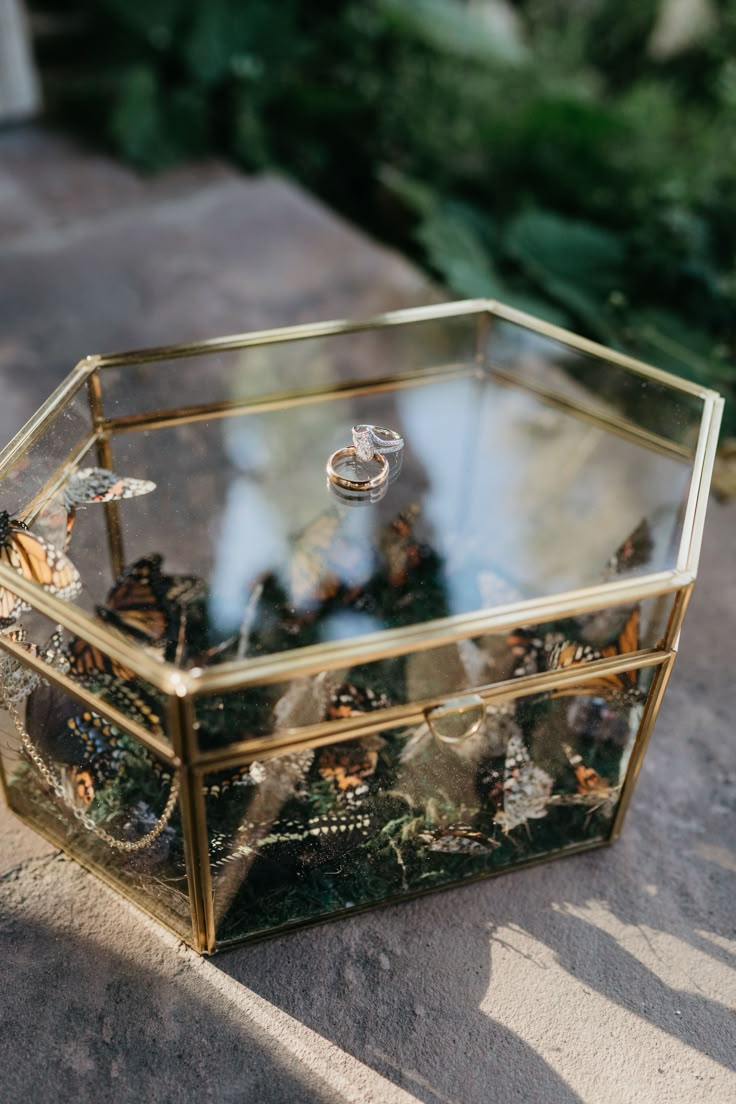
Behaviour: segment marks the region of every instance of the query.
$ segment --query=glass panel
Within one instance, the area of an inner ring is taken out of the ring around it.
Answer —
[[[285,392],[306,390],[412,372],[419,372],[472,362],[477,350],[477,316],[471,314],[462,316],[303,340],[278,342],[231,351],[207,353],[198,356],[103,369],[102,376],[106,417],[117,417],[202,404],[250,400]]]
[[[301,750],[205,778],[205,787],[217,937],[222,942],[487,874],[581,844],[605,841],[609,836],[651,678],[651,669],[628,672],[617,687],[597,681],[488,707],[484,724],[465,741],[450,744],[435,738],[428,724],[392,730],[311,750]]]
[[[186,939],[191,940],[191,919],[178,803],[167,813],[172,781],[171,768],[121,730],[58,689],[41,682],[25,700],[14,706],[25,736],[25,743],[8,712],[0,710],[3,761],[10,807],[75,857],[110,878],[123,892]],[[94,833],[95,826],[117,841],[147,844],[126,853]]]
[[[632,426],[658,435],[668,441],[692,450],[696,447],[703,410],[703,400],[599,357],[587,354],[521,326],[494,318],[488,343],[488,356],[491,369],[508,375],[512,384],[537,388],[604,417],[624,418]],[[554,421],[551,408],[548,412],[548,422]],[[540,424],[543,434],[546,426]]]
[[[211,750],[239,741],[265,737],[284,730],[333,720],[339,726],[346,718],[391,707],[449,696],[499,682],[565,668],[656,646],[663,634],[673,604],[672,594],[633,605],[609,607],[579,616],[472,638],[448,645],[327,672],[314,677],[245,688],[225,694],[204,696],[195,702],[200,748]]]

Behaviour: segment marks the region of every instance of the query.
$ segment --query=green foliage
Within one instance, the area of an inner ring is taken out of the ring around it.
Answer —
[[[499,21],[495,0],[328,0],[316,6],[304,0],[150,0],[145,6],[122,0],[37,0],[36,7],[55,10],[67,32],[38,41],[48,100],[57,117],[146,171],[212,151],[227,155],[248,171],[273,166],[286,170],[365,227],[413,254],[459,296],[494,296],[637,354],[678,373],[736,396],[736,164],[733,121],[736,105],[736,5],[722,0],[715,30],[661,61],[648,48],[663,0],[595,1],[517,0],[515,21]],[[726,433],[736,435],[736,401],[727,406]]]

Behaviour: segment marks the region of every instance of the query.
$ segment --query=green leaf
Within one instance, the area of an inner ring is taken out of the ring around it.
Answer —
[[[429,262],[441,275],[451,288],[464,297],[498,297],[501,284],[488,252],[483,244],[478,225],[473,226],[466,210],[445,206],[437,210],[422,221],[416,235],[418,240],[425,248]]]
[[[537,287],[570,311],[593,331],[607,333],[606,304],[611,293],[619,289],[623,281],[624,246],[614,235],[590,223],[569,219],[549,211],[530,209],[515,217],[509,225],[504,240],[505,249]]]
[[[491,20],[483,19],[479,12],[468,8],[456,0],[379,0],[379,7],[395,32],[418,40],[441,53],[479,61],[494,60],[516,65],[526,60],[527,50],[515,34],[501,33]]]
[[[639,310],[630,315],[628,321],[629,334],[641,356],[668,370],[702,385],[712,387],[736,388],[736,364],[722,358],[712,335],[679,316],[665,310]]]
[[[452,291],[465,298],[494,298],[528,313],[537,315],[555,324],[565,326],[569,321],[568,317],[548,301],[529,293],[527,289],[517,290],[500,276],[493,261],[492,250],[495,234],[492,224],[482,213],[467,205],[445,203],[423,220],[416,235],[426,251],[428,261]]]

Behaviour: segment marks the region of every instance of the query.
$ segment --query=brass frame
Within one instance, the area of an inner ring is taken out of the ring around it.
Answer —
[[[491,300],[478,299],[386,313],[361,321],[338,320],[241,334],[191,343],[85,357],[0,454],[0,480],[86,386],[91,429],[21,512],[30,520],[89,448],[96,448],[98,464],[112,466],[111,436],[126,432],[323,401],[373,391],[413,387],[483,370],[492,373],[499,383],[534,391],[546,402],[649,449],[693,464],[682,524],[682,535],[674,569],[592,586],[339,642],[315,645],[269,657],[234,661],[209,670],[183,671],[145,651],[80,608],[60,600],[0,563],[0,583],[43,615],[127,665],[167,697],[168,740],[155,736],[1,634],[0,647],[103,715],[181,771],[181,809],[195,949],[206,954],[217,949],[202,780],[205,773],[262,758],[419,721],[443,697],[386,709],[371,715],[284,731],[277,737],[253,738],[212,752],[198,749],[193,723],[197,698],[435,647],[463,639],[658,596],[675,595],[665,635],[657,647],[587,665],[473,689],[485,702],[496,702],[634,668],[656,666],[609,841],[618,837],[676,653],[679,633],[696,574],[723,400],[714,392]],[[108,418],[104,410],[104,375],[107,370],[279,343],[313,339],[470,315],[477,318],[475,362],[444,365],[361,381],[309,388],[242,401],[228,401]],[[510,322],[702,402],[700,432],[694,449],[645,429],[592,404],[579,404],[555,391],[517,380],[487,360],[486,345],[493,319]],[[120,572],[124,559],[117,503],[106,504],[108,541],[113,573]],[[80,861],[112,881],[95,863],[82,857]],[[601,843],[597,841],[569,848],[576,852]],[[1,763],[0,779],[9,798]]]

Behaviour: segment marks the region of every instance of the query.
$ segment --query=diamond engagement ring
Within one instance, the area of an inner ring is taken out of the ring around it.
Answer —
[[[358,459],[364,461],[370,460],[375,454],[382,455],[399,453],[404,447],[404,440],[397,432],[389,428],[368,424],[357,424],[352,427],[353,444]]]

